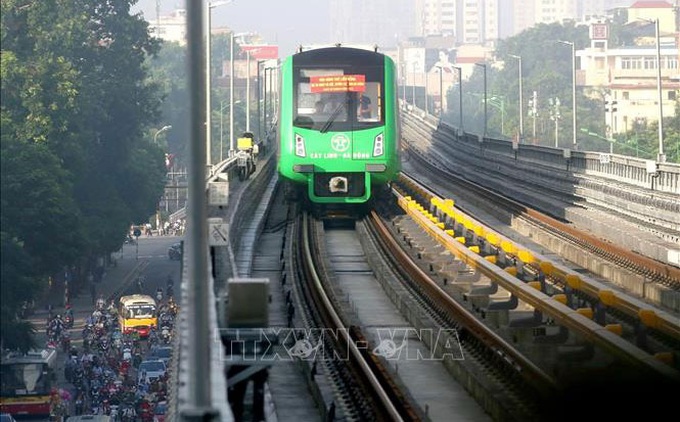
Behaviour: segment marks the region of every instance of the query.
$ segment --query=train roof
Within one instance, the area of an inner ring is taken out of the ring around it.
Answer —
[[[307,65],[311,64],[320,65],[332,65],[340,63],[360,63],[367,66],[375,65],[382,66],[389,57],[377,51],[339,45],[334,45],[306,50],[289,56],[288,60],[292,59],[297,65]]]
[[[54,367],[56,363],[57,353],[55,349],[44,349],[40,350],[31,350],[25,354],[16,352],[10,352],[3,355],[0,364],[10,364],[23,363],[27,364],[34,363],[45,363],[50,367]]]
[[[334,44],[317,44],[306,46],[300,45],[296,51],[296,53],[300,53],[312,50],[322,49],[329,48],[349,48],[377,52],[379,48],[377,44],[372,45],[366,44],[350,44],[336,43]]]

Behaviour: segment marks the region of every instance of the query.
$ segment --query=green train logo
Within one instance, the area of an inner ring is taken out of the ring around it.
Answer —
[[[341,153],[342,152],[347,151],[350,145],[350,141],[348,137],[343,134],[339,134],[334,136],[331,140],[331,147],[336,151]]]

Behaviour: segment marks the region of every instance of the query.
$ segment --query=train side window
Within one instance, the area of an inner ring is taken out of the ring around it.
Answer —
[[[382,118],[381,113],[381,94],[380,96],[381,88],[380,83],[376,82],[367,82],[365,91],[361,93],[358,102],[357,118],[359,122],[372,122],[381,121]]]

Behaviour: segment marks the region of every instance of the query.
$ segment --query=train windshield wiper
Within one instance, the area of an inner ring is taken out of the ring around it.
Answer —
[[[338,116],[344,107],[345,105],[344,103],[340,103],[333,111],[326,122],[324,124],[320,130],[320,133],[326,133],[330,128],[330,127],[335,120]]]

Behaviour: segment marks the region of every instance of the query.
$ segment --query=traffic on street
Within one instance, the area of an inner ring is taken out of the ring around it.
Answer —
[[[109,266],[98,282],[91,280],[89,286],[62,306],[38,307],[29,318],[36,328],[36,340],[42,348],[29,354],[3,357],[2,365],[3,411],[23,420],[72,420],[81,415],[108,415],[112,421],[163,421],[166,410],[168,371],[173,357],[174,321],[179,310],[175,296],[180,293],[181,255],[181,237],[142,235],[132,237],[114,257],[115,266]]]

